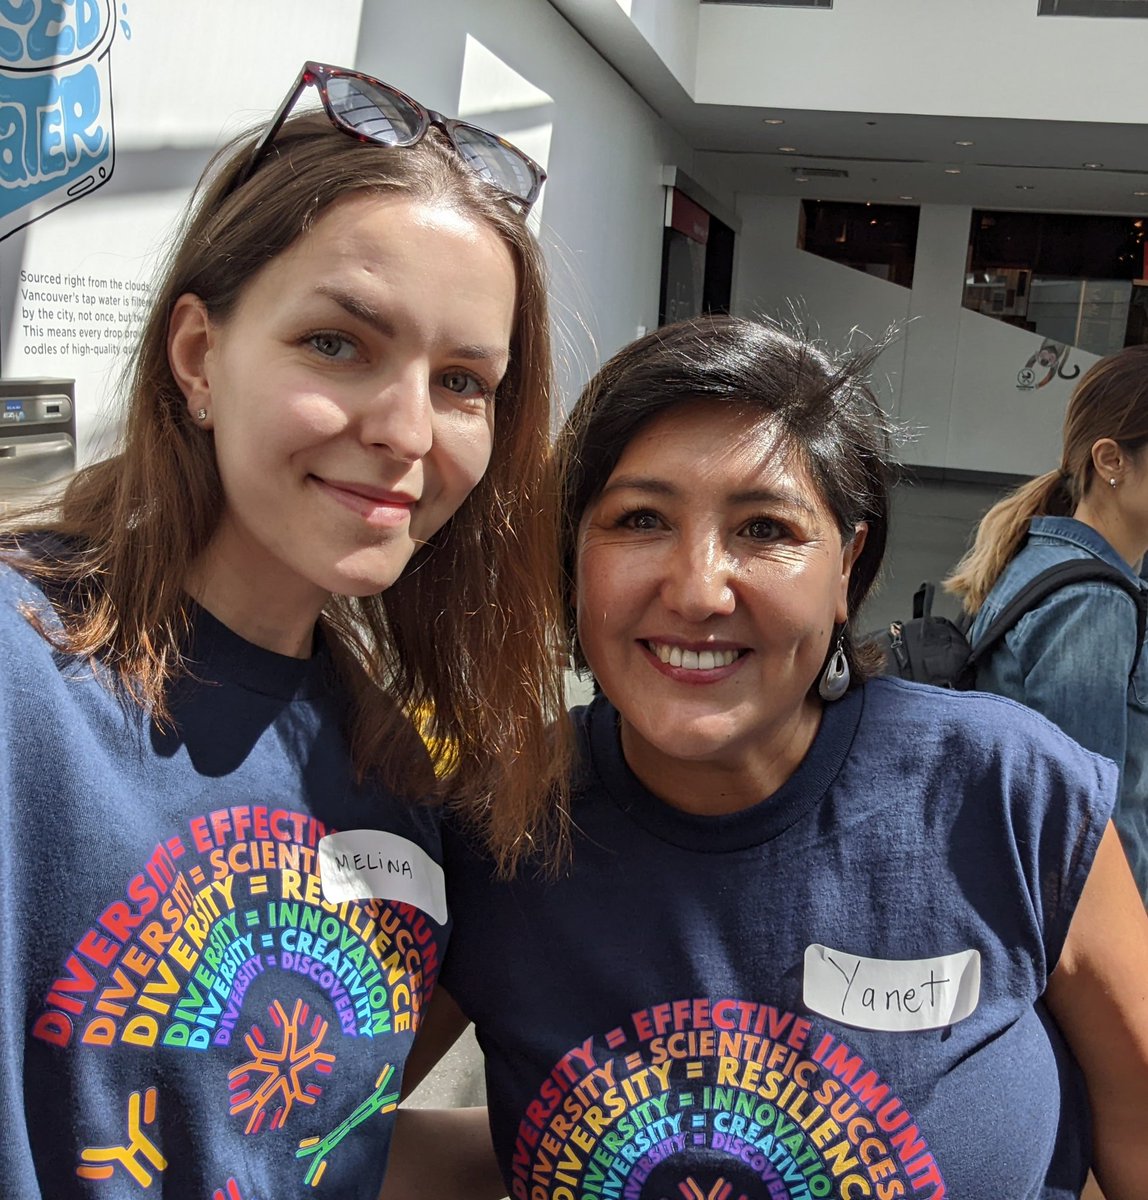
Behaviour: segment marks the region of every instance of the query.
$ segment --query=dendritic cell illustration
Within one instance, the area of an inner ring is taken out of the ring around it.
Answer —
[[[355,1108],[353,1112],[322,1138],[313,1137],[302,1140],[296,1153],[297,1158],[311,1157],[312,1161],[305,1176],[304,1182],[314,1187],[318,1186],[326,1169],[328,1156],[351,1131],[374,1114],[392,1112],[398,1105],[399,1089],[387,1090],[394,1072],[393,1067],[388,1063],[377,1078],[374,1092]]]
[[[218,1189],[212,1193],[211,1200],[258,1200],[258,1197],[252,1196],[244,1197],[238,1184],[234,1178],[229,1178],[223,1189]]]
[[[153,1179],[152,1171],[162,1172],[168,1163],[155,1144],[144,1131],[144,1126],[154,1126],[158,1108],[157,1088],[151,1087],[144,1093],[134,1092],[129,1095],[127,1117],[128,1135],[125,1144],[117,1146],[85,1148],[81,1153],[81,1164],[75,1172],[82,1178],[96,1180],[110,1180],[120,1168],[142,1187],[149,1187]]]
[[[735,1194],[734,1186],[723,1179],[718,1179],[707,1191],[691,1177],[679,1185],[680,1200],[747,1200],[743,1193]]]
[[[322,1093],[322,1087],[314,1082],[304,1082],[307,1072],[329,1075],[337,1056],[321,1049],[328,1030],[328,1022],[317,1014],[312,1020],[309,1007],[303,1000],[297,1000],[289,1017],[279,1000],[274,1000],[268,1011],[278,1031],[278,1042],[273,1046],[258,1025],[253,1025],[244,1040],[252,1059],[228,1073],[231,1092],[230,1113],[249,1113],[245,1133],[249,1135],[259,1132],[270,1114],[269,1129],[282,1128],[296,1104],[313,1105]]]

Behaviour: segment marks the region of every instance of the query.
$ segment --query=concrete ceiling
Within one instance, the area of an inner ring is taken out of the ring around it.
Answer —
[[[1137,197],[1135,191],[1148,192],[1148,131],[1143,126],[887,114],[757,110],[693,104],[682,133],[699,154],[698,165],[729,189],[844,199],[894,201],[907,197],[919,202],[965,204],[991,208],[1130,213],[1148,212],[1148,195]],[[844,170],[848,178],[823,178],[802,168]],[[784,119],[784,125],[765,125],[764,119]]]
[[[1148,213],[1148,126],[1132,124],[997,119],[909,114],[766,109],[696,103],[615,3],[584,0],[549,1],[696,152],[695,169],[707,186],[728,190],[832,199],[959,204],[985,208],[1070,212]],[[846,178],[824,178],[801,169],[845,170]]]

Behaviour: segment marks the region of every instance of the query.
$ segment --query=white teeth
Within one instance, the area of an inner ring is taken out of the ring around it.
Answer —
[[[648,647],[661,662],[672,667],[690,670],[710,670],[730,665],[740,656],[737,650],[715,650],[695,651],[661,643],[647,642]]]

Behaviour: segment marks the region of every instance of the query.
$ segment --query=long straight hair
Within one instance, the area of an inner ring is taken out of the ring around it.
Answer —
[[[959,596],[966,611],[976,615],[1001,574],[1025,543],[1032,518],[1040,516],[1071,516],[1097,481],[1091,450],[1097,441],[1109,437],[1130,454],[1137,454],[1148,442],[1148,345],[1129,347],[1096,363],[1079,381],[1070,400],[1064,423],[1061,465],[1025,483],[989,509],[978,526],[973,544],[944,583],[945,589]]]
[[[78,472],[58,501],[7,517],[8,563],[48,586],[63,629],[37,627],[60,650],[104,663],[123,691],[160,723],[169,719],[169,687],[180,674],[194,605],[184,589],[188,568],[209,545],[226,505],[211,437],[196,427],[167,359],[168,317],[179,295],[195,293],[216,322],[225,322],[254,275],[308,232],[331,204],[349,194],[375,194],[449,205],[492,228],[512,252],[518,280],[508,371],[496,394],[493,451],[488,471],[450,521],[422,548],[390,590],[368,597],[332,596],[320,619],[347,703],[347,737],[357,770],[411,796],[433,789],[468,812],[501,868],[509,871],[523,854],[562,842],[568,755],[557,633],[561,608],[550,443],[551,370],[545,272],[540,250],[520,215],[433,133],[414,148],[393,149],[362,143],[334,129],[323,115],[307,114],[286,122],[269,157],[239,190],[232,187],[251,150],[252,134],[237,139],[217,155],[192,199],[187,222],[157,287],[125,384],[127,412],[119,453]],[[52,531],[62,551],[38,555],[19,552],[20,534]],[[411,732],[410,716],[417,714],[432,761]]]

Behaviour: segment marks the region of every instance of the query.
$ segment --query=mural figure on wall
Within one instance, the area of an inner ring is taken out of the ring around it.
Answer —
[[[1072,347],[1066,344],[1045,337],[1037,351],[1032,354],[1017,376],[1017,390],[1034,390],[1044,387],[1056,377],[1068,380],[1076,378],[1080,373],[1080,366],[1074,366],[1072,373],[1066,373],[1065,369]],[[1037,375],[1041,370],[1045,371],[1044,377],[1037,381]]]
[[[111,178],[114,165],[114,147],[110,55],[116,24],[112,0],[77,0],[64,6],[55,0],[22,0],[4,5],[4,21],[0,28],[0,241],[40,217],[95,190]]]

